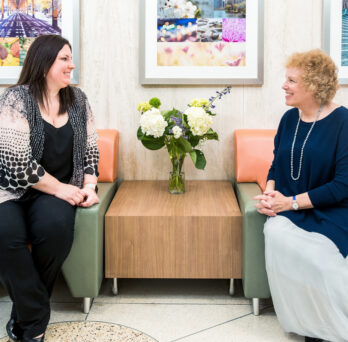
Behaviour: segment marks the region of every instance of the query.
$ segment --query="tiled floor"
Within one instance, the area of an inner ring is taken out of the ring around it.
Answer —
[[[52,311],[51,322],[72,321],[98,321],[115,323],[136,329],[145,333],[161,342],[172,342],[177,341],[192,342],[262,342],[303,341],[303,337],[284,333],[277,320],[270,301],[263,301],[263,309],[260,316],[253,316],[249,300],[243,299],[240,280],[236,282],[236,293],[232,298],[228,294],[229,284],[227,280],[157,280],[123,279],[119,280],[119,296],[113,296],[111,289],[111,280],[105,280],[102,285],[101,294],[96,298],[88,315],[82,313],[81,306],[81,300],[72,298],[62,277],[60,277],[55,288],[52,300]],[[6,336],[5,325],[9,316],[11,305],[8,296],[0,286],[0,337]]]

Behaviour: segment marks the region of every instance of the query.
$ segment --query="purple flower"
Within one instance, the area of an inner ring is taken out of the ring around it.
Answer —
[[[245,42],[246,40],[246,19],[244,18],[225,18],[227,19],[223,19],[222,24],[223,28],[222,39],[225,42]]]

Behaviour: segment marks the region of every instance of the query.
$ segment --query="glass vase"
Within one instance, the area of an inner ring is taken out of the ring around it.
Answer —
[[[173,155],[169,155],[172,163],[173,169],[171,173],[170,171],[169,182],[169,192],[172,194],[183,194],[185,191],[185,179],[184,172],[182,172],[182,168],[183,164],[186,154],[177,154]]]

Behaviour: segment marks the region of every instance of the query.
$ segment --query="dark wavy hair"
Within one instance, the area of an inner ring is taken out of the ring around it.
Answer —
[[[40,105],[44,107],[44,98],[47,98],[47,89],[46,76],[56,59],[59,52],[65,45],[69,46],[71,51],[71,46],[68,40],[58,35],[44,35],[36,38],[33,43],[29,47],[17,85],[28,85],[30,91]],[[62,114],[66,112],[72,104],[74,100],[74,94],[71,86],[68,86],[59,90],[59,100],[60,104],[59,109],[59,114]]]

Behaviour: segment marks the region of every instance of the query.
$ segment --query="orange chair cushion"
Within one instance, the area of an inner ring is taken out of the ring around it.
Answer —
[[[116,179],[117,175],[118,150],[119,140],[119,131],[112,129],[97,129],[98,136],[98,140],[97,142],[99,150],[99,163],[98,167],[99,173],[98,182],[112,182]]]
[[[274,139],[277,130],[263,129],[241,129],[239,130],[235,130],[234,135],[235,161],[235,175],[237,182],[256,182],[264,192],[266,185],[268,172],[273,159]]]

